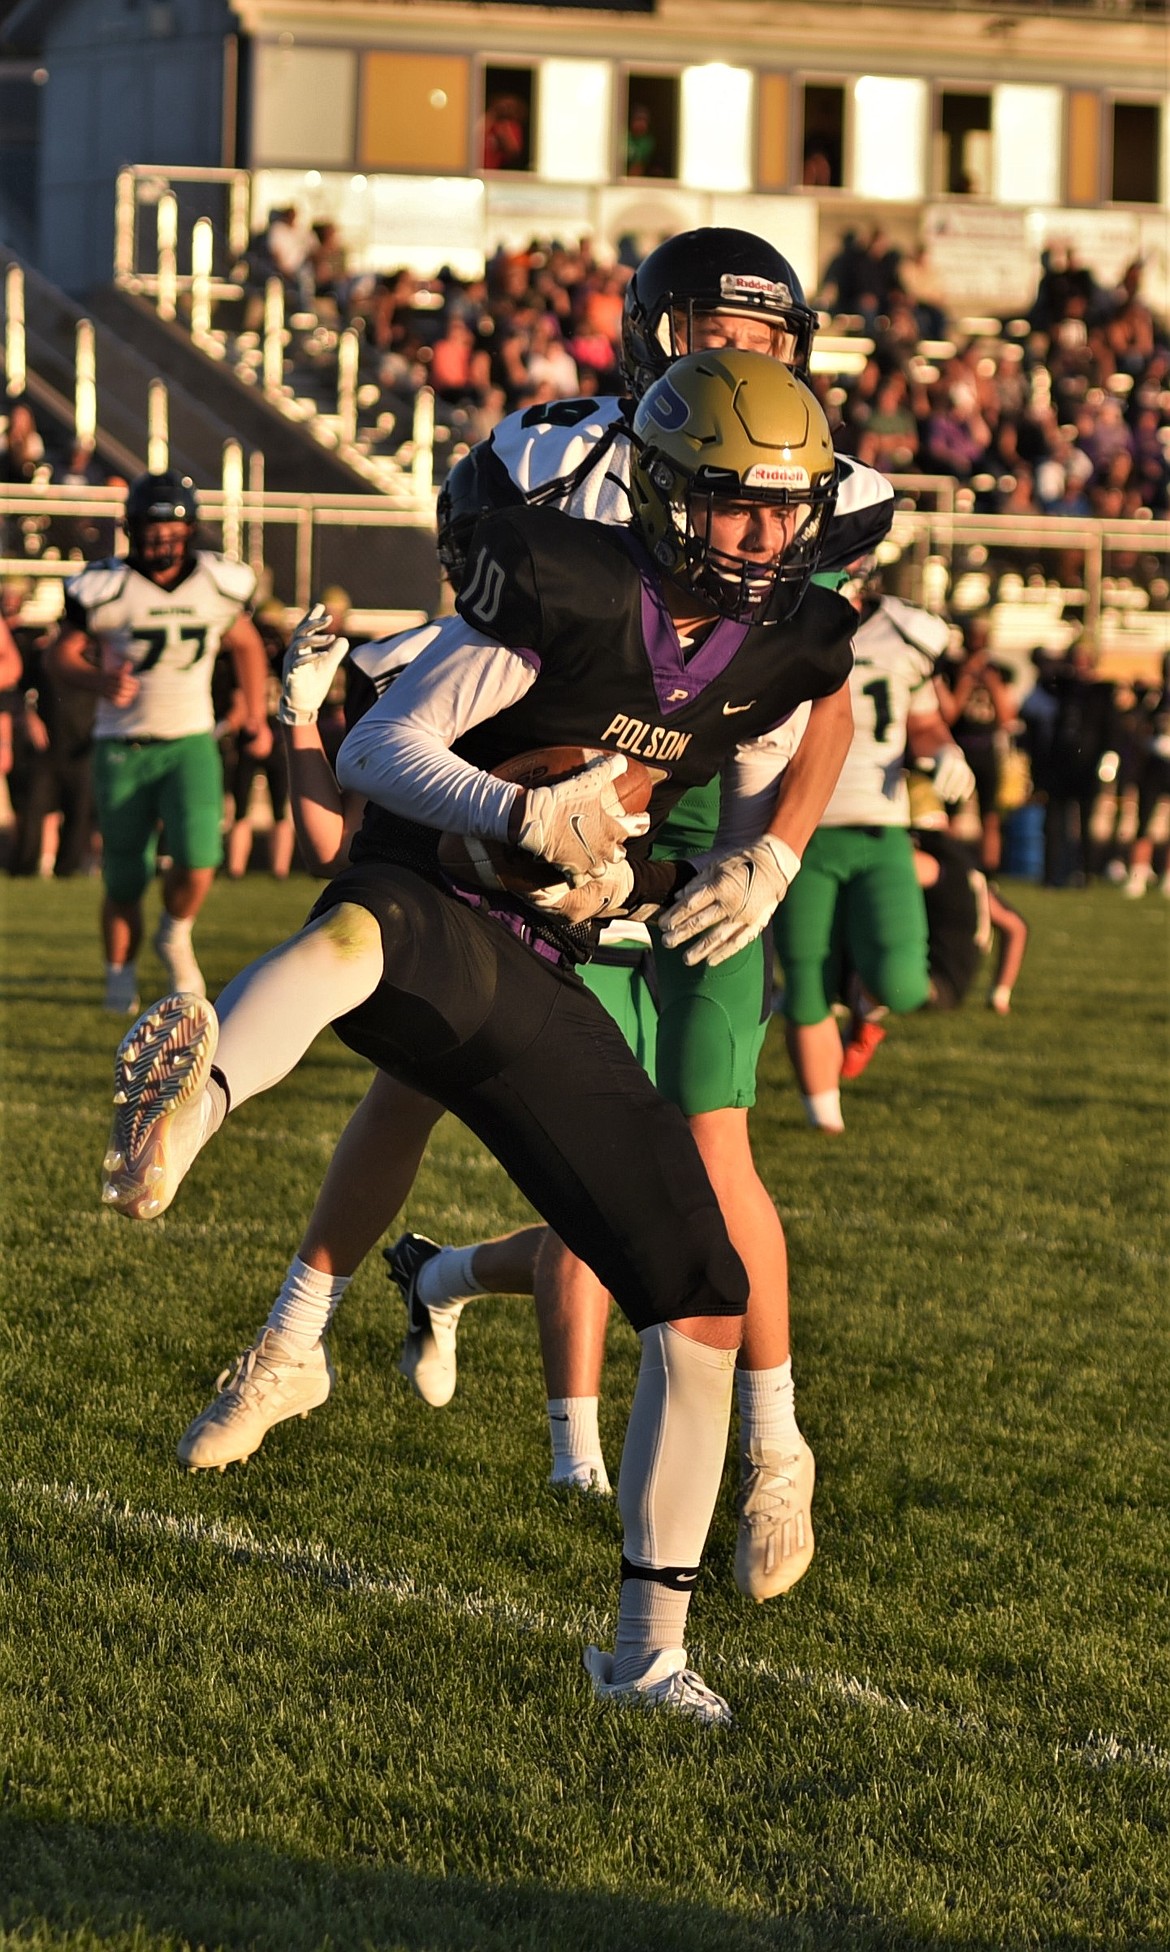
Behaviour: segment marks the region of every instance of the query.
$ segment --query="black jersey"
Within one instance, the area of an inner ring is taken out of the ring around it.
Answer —
[[[837,691],[850,673],[855,612],[840,596],[811,586],[794,620],[784,625],[747,625],[719,618],[695,647],[685,650],[663,598],[661,579],[633,530],[577,520],[552,509],[526,508],[497,511],[481,521],[471,542],[468,577],[456,606],[465,624],[523,657],[535,675],[524,696],[455,739],[451,750],[485,773],[523,752],[563,743],[624,752],[662,771],[650,803],[650,833],[627,849],[632,860],[646,852],[655,832],[684,791],[710,782],[739,744],[773,730],[803,703]],[[422,832],[411,821],[370,804],[352,857],[418,861]],[[427,842],[433,856],[438,833]]]
[[[914,846],[933,857],[941,870],[935,883],[923,890],[929,933],[929,968],[939,1008],[956,1008],[964,999],[983,958],[977,939],[979,919],[978,904],[971,880],[971,856],[963,845],[944,833],[928,829],[913,831]]]

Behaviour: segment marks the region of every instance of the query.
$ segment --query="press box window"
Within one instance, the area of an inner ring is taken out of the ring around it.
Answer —
[[[619,161],[620,173],[630,177],[677,178],[679,171],[679,84],[677,76],[630,72],[626,78],[626,106],[623,153]]]
[[[843,85],[823,83],[805,83],[802,90],[801,183],[814,188],[844,186],[845,124],[845,89]]]
[[[478,166],[487,171],[526,171],[532,168],[534,114],[535,110],[535,76],[532,68],[492,66],[484,69],[484,107],[480,127]]]
[[[1110,197],[1115,202],[1159,203],[1160,198],[1161,113],[1158,104],[1117,101],[1112,104],[1112,152]]]
[[[935,138],[934,176],[938,192],[954,195],[990,196],[992,188],[992,99],[990,93],[943,91],[939,99],[939,115]]]

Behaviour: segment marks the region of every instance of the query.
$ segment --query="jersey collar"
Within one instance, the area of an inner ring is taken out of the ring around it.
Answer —
[[[666,718],[695,701],[713,683],[722,676],[742,646],[750,626],[723,617],[713,626],[700,648],[687,660],[662,591],[662,578],[640,538],[630,529],[621,534],[641,581],[641,611],[642,633],[660,710]]]

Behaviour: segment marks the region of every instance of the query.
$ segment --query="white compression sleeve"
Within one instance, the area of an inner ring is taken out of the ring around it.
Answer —
[[[283,1079],[297,1064],[323,1028],[364,1001],[376,987],[384,970],[380,926],[367,909],[343,902],[232,979],[215,1003],[221,1028],[214,1066],[226,1083],[232,1109]]]
[[[504,840],[518,789],[469,764],[448,749],[462,733],[520,701],[536,680],[537,666],[523,653],[492,644],[457,620],[466,642],[437,641],[415,659],[349,733],[338,756],[337,775],[343,790],[357,792],[390,811],[441,830]]]
[[[736,1351],[709,1348],[665,1324],[643,1331],[641,1363],[623,1451],[618,1490],[626,1559],[637,1567],[694,1569],[699,1563],[717,1497],[726,1452],[734,1379]]]

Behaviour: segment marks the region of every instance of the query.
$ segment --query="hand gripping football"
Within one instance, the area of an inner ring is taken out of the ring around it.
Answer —
[[[520,895],[565,881],[564,872],[519,846],[473,836],[444,834],[439,841],[439,863],[458,885],[480,890],[500,890]],[[602,749],[563,746],[538,749],[515,757],[492,769],[494,776],[529,788],[551,785],[581,772],[590,762],[606,755]],[[666,775],[629,756],[626,770],[613,781],[624,812],[645,813],[655,785]]]

